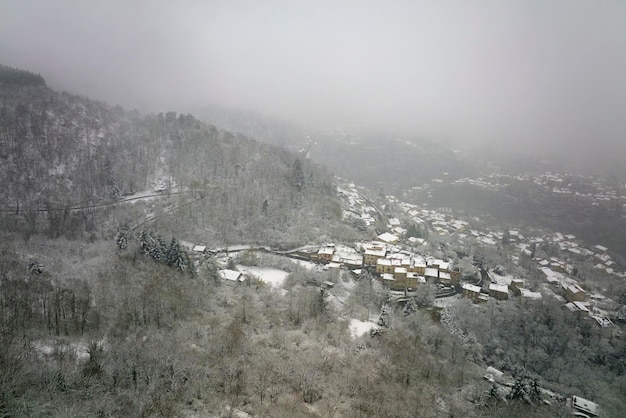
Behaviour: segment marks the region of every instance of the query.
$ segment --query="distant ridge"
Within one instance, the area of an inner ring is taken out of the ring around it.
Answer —
[[[0,229],[25,235],[40,234],[53,238],[62,236],[72,239],[91,235],[112,236],[120,225],[137,225],[158,218],[159,231],[205,242],[240,243],[261,242],[289,247],[316,236],[320,218],[327,223],[341,224],[341,207],[334,190],[332,174],[298,154],[202,123],[190,114],[179,114],[173,111],[145,115],[83,97],[49,89],[41,76],[31,72],[0,66],[0,182]],[[112,205],[137,194],[143,198],[130,205]],[[153,200],[145,199],[147,195],[156,195]]]
[[[45,79],[40,74],[36,74],[32,72],[11,67],[0,64],[0,85],[21,86],[46,86]]]

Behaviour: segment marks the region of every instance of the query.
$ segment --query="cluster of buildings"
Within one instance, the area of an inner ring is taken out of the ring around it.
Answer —
[[[508,300],[510,295],[516,296],[525,299],[540,299],[544,296],[540,292],[532,291],[524,287],[525,283],[523,279],[510,276],[499,276],[492,271],[488,271],[490,281],[482,286],[466,283],[461,286],[462,290],[463,296],[471,300],[475,303],[481,303],[486,302],[491,298],[498,300]]]
[[[296,250],[284,255],[304,259],[323,264],[325,269],[344,268],[358,275],[365,269],[370,272],[389,289],[407,292],[413,290],[423,283],[438,283],[440,288],[459,291],[467,298],[476,303],[484,302],[490,299],[505,300],[515,296],[524,299],[539,299],[548,294],[561,301],[564,307],[574,314],[592,318],[601,326],[611,325],[611,319],[619,309],[610,299],[598,293],[588,293],[575,278],[576,265],[594,260],[594,267],[617,279],[626,279],[626,273],[619,271],[607,248],[601,245],[590,247],[583,244],[573,235],[565,235],[558,232],[539,236],[513,229],[501,231],[485,226],[476,227],[480,220],[472,218],[465,220],[454,218],[451,211],[445,208],[432,210],[400,201],[392,196],[387,196],[387,201],[399,210],[394,217],[386,217],[352,184],[338,189],[345,203],[344,216],[350,219],[358,219],[367,226],[385,219],[388,232],[379,235],[375,241],[357,244],[352,247],[330,244]],[[461,247],[481,247],[486,251],[490,246],[496,250],[506,246],[510,258],[517,263],[522,256],[530,258],[545,276],[546,283],[529,283],[521,278],[488,271],[489,281],[478,277],[472,282],[461,282],[461,269],[453,265],[453,261],[445,258],[430,241],[454,242]],[[426,231],[423,238],[408,235],[406,225],[416,225]],[[225,273],[223,279],[229,281],[241,281],[234,271]],[[544,179],[529,179],[543,183],[556,181],[556,177],[548,177]],[[429,253],[440,254],[436,257],[420,255]]]
[[[425,257],[406,251],[395,251],[377,243],[372,243],[364,248],[364,266],[375,272],[377,277],[388,287],[393,290],[415,290],[419,284],[430,283],[440,283],[446,286],[458,286],[460,279],[460,269],[451,267],[451,262],[431,257]]]
[[[358,275],[364,269],[370,272],[387,287],[393,290],[399,290],[406,291],[415,290],[419,284],[430,282],[442,283],[446,286],[455,286],[459,284],[460,274],[460,269],[451,267],[450,261],[426,257],[403,250],[392,244],[397,243],[399,238],[392,234],[386,233],[380,235],[377,241],[362,244],[358,244],[360,252],[350,248],[331,244],[325,245],[309,255],[310,260],[326,264],[326,268],[346,268]]]
[[[591,259],[595,268],[602,271],[616,280],[626,280],[626,273],[619,270],[615,261],[611,258],[607,248],[601,245],[587,246],[581,242],[573,235],[556,232],[539,236],[526,235],[517,229],[499,231],[486,227],[479,228],[467,221],[454,218],[449,210],[442,208],[436,211],[425,209],[415,205],[399,202],[393,197],[388,197],[390,201],[396,203],[403,211],[402,216],[415,223],[427,225],[428,229],[462,245],[478,245],[484,248],[506,246],[513,261],[517,263],[522,256],[529,257],[546,277],[546,284],[528,283],[523,279],[510,276],[502,276],[489,272],[490,280],[483,283],[463,283],[460,287],[464,296],[477,303],[484,302],[492,298],[499,300],[506,300],[513,296],[525,299],[539,299],[546,295],[551,295],[567,309],[578,315],[587,316],[603,327],[612,325],[611,318],[619,318],[619,305],[603,295],[586,291],[576,279],[576,268],[582,263],[589,265]],[[437,273],[447,283],[459,286],[458,275],[444,268]],[[381,261],[381,266],[377,268],[380,274],[392,274],[396,271],[387,271],[390,261]],[[528,179],[546,184],[561,177],[548,176],[544,179]],[[420,239],[418,243],[407,238],[406,245],[427,244],[426,240]],[[400,285],[404,271],[400,269],[400,273],[393,277]],[[549,255],[540,249],[550,248]],[[450,273],[450,282],[447,281],[447,273]],[[429,275],[435,280],[434,274]]]

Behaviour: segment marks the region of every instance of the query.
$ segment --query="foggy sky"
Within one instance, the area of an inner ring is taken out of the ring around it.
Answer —
[[[240,107],[317,127],[384,129],[463,143],[488,142],[506,148],[514,144],[551,149],[575,149],[600,155],[626,143],[626,2],[621,0],[415,1],[154,1],[109,0],[105,2],[46,0],[0,0],[0,63],[40,72],[51,86],[142,111],[185,110],[208,102]]]

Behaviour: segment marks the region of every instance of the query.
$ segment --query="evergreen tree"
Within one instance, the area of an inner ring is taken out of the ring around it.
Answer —
[[[510,400],[515,400],[524,401],[528,402],[528,397],[527,388],[525,383],[521,377],[517,377],[513,386],[507,397]]]
[[[541,390],[537,379],[533,379],[533,380],[530,385],[529,392],[530,401],[537,402],[541,401],[542,397],[541,396]]]
[[[149,234],[144,230],[142,230],[140,234],[140,250],[142,254],[148,254],[149,240]]]
[[[389,328],[390,326],[390,320],[389,309],[388,305],[383,305],[381,309],[381,311],[380,316],[378,321],[378,325],[385,328]]]
[[[195,268],[186,251],[180,248],[180,244],[173,236],[170,245],[167,251],[167,264],[171,267],[173,267],[182,271],[189,272],[193,276],[195,276]]]
[[[153,258],[160,263],[167,264],[168,259],[167,258],[167,246],[159,234],[155,234],[154,243],[154,249],[153,254],[154,254]]]
[[[116,243],[118,247],[119,251],[124,251],[126,250],[128,246],[128,242],[132,239],[131,231],[129,230],[127,225],[124,225],[118,232],[118,233],[116,237]]]
[[[168,266],[173,267],[179,268],[182,262],[181,257],[181,253],[180,246],[178,242],[175,237],[172,237],[171,241],[166,253],[166,258],[167,262],[166,262]]]
[[[418,304],[415,298],[410,298],[406,304],[403,311],[404,315],[406,316],[410,315],[418,310]]]
[[[327,313],[328,309],[328,294],[327,290],[322,288],[319,292],[318,296],[317,305],[317,313],[321,316],[325,315]]]

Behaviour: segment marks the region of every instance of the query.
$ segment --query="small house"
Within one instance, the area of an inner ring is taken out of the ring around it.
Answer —
[[[205,253],[206,251],[206,246],[202,245],[195,245],[192,250],[195,253]]]
[[[429,268],[425,268],[424,275],[427,279],[431,278],[432,279],[438,280],[439,278],[439,272],[438,268],[427,267]]]
[[[363,258],[361,255],[355,254],[345,256],[341,257],[341,262],[349,268],[358,268],[362,267],[363,263]]]
[[[399,281],[401,280],[405,280],[407,276],[407,269],[403,267],[397,267],[394,269],[393,276],[394,274],[394,279]]]
[[[481,288],[478,286],[465,283],[467,284],[463,284],[462,288],[463,294],[466,298],[470,299],[476,303],[477,303],[481,293]]]
[[[509,289],[513,294],[517,296],[521,296],[521,290],[524,286],[524,280],[519,278],[513,278],[509,284]]]
[[[420,275],[425,275],[426,265],[426,264],[423,260],[421,261],[413,259],[410,266],[408,270],[411,272],[414,272]]]
[[[571,284],[563,283],[562,286],[564,291],[564,295],[566,299],[570,302],[580,301],[584,301],[586,296],[586,292],[577,284]]]
[[[527,299],[536,300],[542,299],[543,295],[539,292],[529,290],[525,288],[521,288],[520,291],[520,295],[523,299]]]
[[[395,244],[398,242],[399,238],[398,236],[386,232],[380,235],[376,238],[379,240],[389,244]]]
[[[589,310],[585,304],[581,302],[569,302],[563,306],[567,309],[574,314],[579,317],[584,317],[589,315]]]
[[[324,262],[331,262],[334,254],[334,247],[327,246],[322,248],[318,251],[318,259]]]
[[[599,414],[599,405],[593,402],[583,398],[573,395],[571,402],[572,408],[574,411],[574,415],[578,416],[591,417],[597,417]]]
[[[387,258],[380,258],[376,260],[376,274],[392,273],[393,269],[392,264],[392,260],[391,260]]]
[[[380,278],[383,284],[389,286],[394,283],[395,280],[392,274],[390,273],[385,273],[381,275]]]
[[[426,279],[422,276],[421,276],[414,272],[407,272],[406,278],[407,282],[407,287],[410,288],[415,289],[418,285],[426,283]]]
[[[375,266],[378,259],[386,257],[386,249],[382,246],[372,246],[367,248],[366,249],[364,255],[364,264],[370,266]]]
[[[243,275],[241,272],[234,270],[226,269],[222,269],[224,270],[219,270],[218,272],[220,276],[225,282],[230,283],[239,283],[243,282]]]
[[[508,288],[506,285],[502,285],[494,283],[489,284],[489,295],[494,298],[500,300],[507,300],[508,298]]]
[[[503,372],[491,366],[488,366],[486,370],[485,374],[483,377],[491,382],[501,382],[504,374]]]

